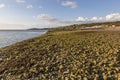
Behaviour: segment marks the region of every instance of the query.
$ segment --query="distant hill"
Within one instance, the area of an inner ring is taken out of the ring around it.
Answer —
[[[69,31],[82,30],[94,30],[92,29],[96,30],[97,29],[102,30],[103,29],[108,30],[109,28],[109,30],[113,29],[117,29],[115,30],[120,29],[120,21],[115,21],[117,22],[107,22],[95,23],[81,24],[75,24],[67,26],[61,26],[56,28],[52,28],[48,31],[50,32],[63,31]]]
[[[117,22],[104,22],[94,23],[80,24],[76,24],[65,26],[61,26],[54,28],[31,28],[26,30],[43,30],[56,31],[67,31],[80,30],[86,30],[91,29],[89,30],[93,29],[95,30],[96,29],[100,29],[98,30],[109,28],[111,29],[111,27],[114,28],[112,27],[117,28],[115,27],[119,28],[118,27],[120,28],[120,21],[115,21]]]
[[[26,29],[29,30],[48,30],[50,28],[29,28],[31,29]]]

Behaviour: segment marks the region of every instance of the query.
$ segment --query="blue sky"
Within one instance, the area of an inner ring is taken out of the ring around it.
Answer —
[[[54,27],[63,25],[78,24],[89,22],[114,21],[120,20],[120,4],[119,6],[120,0],[99,0],[0,0],[0,29],[25,29],[35,27],[41,28],[48,27]]]

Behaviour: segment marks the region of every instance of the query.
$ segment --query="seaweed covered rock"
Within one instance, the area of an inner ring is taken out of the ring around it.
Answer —
[[[23,80],[27,79],[34,80],[119,80],[120,78],[120,32],[118,31],[64,31],[60,32],[54,32],[48,33],[40,37],[34,38],[35,39],[26,40],[8,47],[0,49],[0,79],[7,80],[16,80],[18,79]]]

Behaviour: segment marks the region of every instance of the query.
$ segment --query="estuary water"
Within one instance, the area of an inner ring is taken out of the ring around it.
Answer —
[[[0,30],[0,48],[11,45],[15,43],[19,42],[23,40],[29,39],[35,37],[45,34],[47,31],[48,30]]]

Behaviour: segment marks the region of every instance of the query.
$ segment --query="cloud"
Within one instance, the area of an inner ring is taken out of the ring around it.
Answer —
[[[78,21],[85,21],[89,19],[84,17],[83,17],[79,17],[75,20]]]
[[[33,8],[33,5],[27,5],[26,9],[27,8],[29,9]]]
[[[1,5],[0,3],[0,8],[4,8],[5,6],[6,5],[2,3]]]
[[[16,2],[21,3],[25,3],[27,1],[25,0],[16,0]]]
[[[110,14],[105,17],[107,21],[119,21],[120,19],[120,13],[113,13],[111,14]]]
[[[77,3],[72,1],[63,1],[61,5],[63,6],[67,6],[72,8],[76,8],[77,7]]]
[[[116,21],[120,21],[120,13],[112,13],[105,16],[101,17],[96,17],[88,18],[78,17],[77,21],[91,22],[105,22]]]
[[[39,14],[36,18],[37,20],[41,20],[49,22],[53,22],[64,23],[73,23],[84,22],[82,23],[87,22],[103,22],[116,21],[120,21],[120,13],[111,13],[113,14],[109,14],[103,17],[94,17],[90,18],[84,17],[78,17],[77,19],[71,20],[61,20],[51,16],[52,15],[46,14]]]
[[[98,20],[98,18],[96,17],[92,17],[91,20],[94,21]]]
[[[40,14],[36,17],[36,19],[41,20],[43,20],[49,22],[54,22],[59,20],[53,17],[48,14]]]
[[[120,14],[118,13],[111,13],[113,14],[109,14],[105,16],[101,17],[95,17],[95,16],[90,18],[84,17],[79,17],[73,20],[61,20],[52,16],[48,14],[39,14],[39,15],[35,17],[35,19],[45,22],[46,25],[51,26],[60,26],[64,25],[62,26],[66,25],[77,24],[89,23],[100,22],[105,22],[116,21],[120,21]]]
[[[39,14],[39,15],[34,18],[38,20],[44,21],[50,24],[62,24],[60,25],[65,24],[73,24],[78,21],[72,20],[61,20],[57,18],[55,18],[52,16],[48,14]]]

